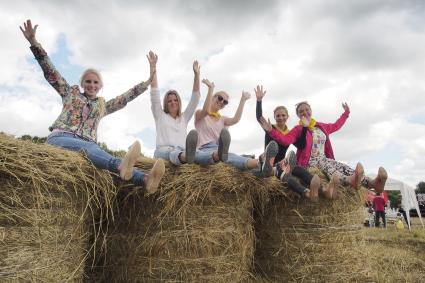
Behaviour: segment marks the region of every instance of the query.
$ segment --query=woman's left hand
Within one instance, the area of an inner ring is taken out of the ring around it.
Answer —
[[[350,112],[350,109],[347,103],[345,102],[346,103],[342,103],[342,106],[345,112]]]
[[[242,92],[241,100],[245,101],[249,99],[251,96],[251,94],[249,92],[243,91]]]

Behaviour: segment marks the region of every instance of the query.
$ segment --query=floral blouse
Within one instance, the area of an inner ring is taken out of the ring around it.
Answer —
[[[121,95],[115,98],[105,102],[104,97],[97,97],[91,100],[82,93],[77,85],[71,86],[66,81],[56,69],[45,51],[40,44],[30,47],[30,48],[43,71],[44,76],[50,85],[58,92],[62,99],[63,106],[62,111],[57,119],[49,129],[51,132],[55,129],[72,132],[80,136],[85,139],[96,141],[98,124],[103,117],[125,107],[127,103],[134,99],[146,90],[148,86],[145,82],[140,83]]]

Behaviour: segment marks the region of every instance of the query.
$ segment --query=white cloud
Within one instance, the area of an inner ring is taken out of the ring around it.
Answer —
[[[353,165],[363,157],[366,169],[375,170],[380,162],[387,165],[389,173],[413,185],[425,179],[424,145],[425,83],[422,76],[424,72],[425,10],[423,1],[382,0],[340,1],[271,1],[266,5],[261,1],[112,1],[27,1],[3,2],[0,13],[0,30],[5,40],[2,44],[0,78],[0,130],[19,135],[23,134],[46,135],[48,127],[61,111],[60,98],[43,80],[40,69],[29,62],[34,62],[27,43],[18,28],[28,17],[39,24],[38,38],[50,55],[56,52],[59,34],[65,36],[71,63],[82,68],[95,67],[102,71],[105,83],[102,95],[109,99],[120,94],[148,76],[147,51],[152,50],[159,54],[158,71],[159,83],[162,90],[173,88],[178,90],[186,105],[190,96],[193,80],[192,63],[195,58],[201,62],[201,77],[207,77],[216,83],[216,88],[228,91],[232,97],[229,105],[222,113],[233,116],[243,89],[251,91],[259,83],[267,89],[263,113],[272,119],[272,111],[276,105],[286,105],[290,113],[289,126],[298,123],[293,109],[296,102],[307,100],[311,103],[315,118],[325,122],[335,121],[342,112],[341,103],[346,101],[350,105],[351,113],[346,125],[331,137],[337,158]],[[144,151],[151,155],[153,151],[149,137],[141,135],[152,132],[154,124],[150,110],[150,103],[147,91],[121,111],[105,118],[99,129],[99,139],[113,148],[125,149],[136,139],[141,139]],[[233,141],[231,151],[243,153],[260,153],[263,147],[263,132],[255,120],[255,97],[247,102],[241,122],[230,129]],[[397,146],[397,152],[389,152],[387,158],[379,154],[380,160],[370,160],[369,157],[392,146]],[[202,101],[207,90],[202,86]]]

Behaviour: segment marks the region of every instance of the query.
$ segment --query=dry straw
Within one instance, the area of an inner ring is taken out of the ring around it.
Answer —
[[[271,281],[288,282],[353,282],[365,280],[366,272],[365,258],[362,257],[365,246],[364,238],[362,234],[361,226],[363,214],[362,208],[363,200],[363,193],[358,193],[349,188],[340,187],[341,194],[340,199],[333,201],[324,200],[314,203],[304,200],[295,198],[291,201],[278,197],[273,198],[262,217],[258,217],[256,227],[258,239],[256,253],[256,270],[262,277]],[[322,183],[327,182],[322,174]]]
[[[87,258],[90,252],[95,250],[95,243],[102,246],[104,234],[97,222],[108,221],[110,215],[110,201],[116,193],[109,173],[96,169],[81,154],[45,145],[37,145],[0,134],[0,281],[67,282],[82,281]]]
[[[255,201],[266,201],[270,189],[280,188],[280,182],[274,178],[261,180],[248,173],[243,173],[227,165],[219,164],[213,166],[183,165],[178,168],[168,165],[165,177],[161,183],[159,193],[146,197],[143,190],[132,188],[124,189],[119,196],[113,227],[109,227],[108,247],[105,260],[100,266],[103,279],[120,282],[234,282],[245,281],[253,278],[252,270],[255,242],[252,213]],[[146,170],[152,166],[153,159],[140,158],[138,166]]]

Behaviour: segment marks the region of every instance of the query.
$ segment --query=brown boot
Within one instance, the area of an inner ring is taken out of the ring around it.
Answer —
[[[361,185],[361,181],[363,180],[364,176],[364,169],[361,163],[357,163],[357,165],[353,175],[348,177],[349,183],[354,189],[359,190]]]
[[[383,167],[379,167],[378,174],[376,178],[370,182],[370,187],[375,189],[375,192],[379,194],[383,192],[384,190],[385,184],[388,177],[388,175],[386,171]]]
[[[160,182],[165,172],[165,165],[163,160],[162,159],[158,159],[150,171],[146,181],[145,184],[146,189],[149,194],[155,193],[156,192]]]
[[[129,148],[129,149],[124,158],[123,158],[119,167],[120,175],[121,179],[126,180],[130,180],[133,174],[133,168],[137,160],[141,153],[141,147],[139,142],[135,141]]]
[[[329,187],[333,186],[332,199],[337,199],[339,197],[339,193],[338,189],[340,185],[339,175],[336,171],[332,176],[330,181],[328,185]]]

